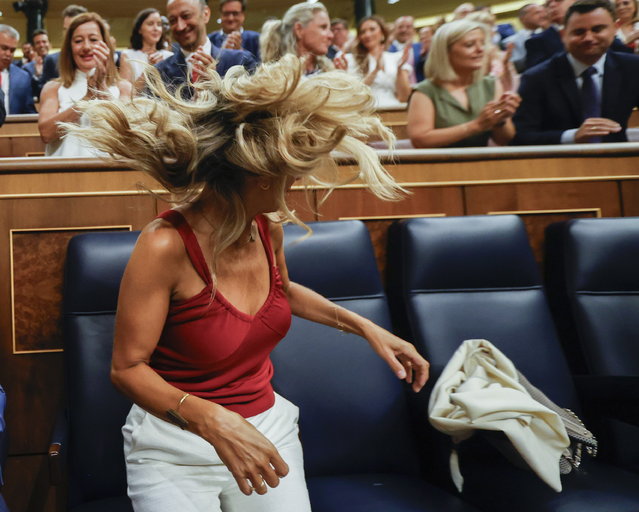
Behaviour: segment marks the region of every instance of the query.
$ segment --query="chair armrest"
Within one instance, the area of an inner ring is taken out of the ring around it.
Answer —
[[[601,376],[577,375],[574,380],[585,414],[590,417],[615,419],[632,425],[639,426],[639,377],[629,376]]]
[[[48,451],[50,481],[51,485],[58,486],[62,484],[64,480],[64,472],[66,457],[66,444],[68,437],[68,421],[66,408],[58,411]]]

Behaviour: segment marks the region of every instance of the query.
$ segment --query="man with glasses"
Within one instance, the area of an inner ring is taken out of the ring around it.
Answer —
[[[242,29],[245,18],[246,0],[221,0],[219,8],[222,29],[208,35],[213,45],[221,48],[241,50],[247,51],[253,54],[258,61],[260,59],[259,46],[259,32]]]

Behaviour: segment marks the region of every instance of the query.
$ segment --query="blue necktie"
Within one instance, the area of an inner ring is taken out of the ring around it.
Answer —
[[[593,76],[596,72],[595,67],[588,67],[581,75],[582,80],[581,95],[583,118],[583,120],[594,117],[601,117],[601,106],[600,97]],[[601,137],[598,136],[590,138],[590,142],[601,142]]]

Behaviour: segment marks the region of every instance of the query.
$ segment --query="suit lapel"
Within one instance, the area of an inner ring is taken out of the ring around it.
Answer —
[[[554,72],[557,74],[559,86],[569,108],[578,124],[580,125],[582,121],[582,111],[580,99],[581,94],[577,87],[573,69],[565,54],[553,59],[552,63],[554,68]]]
[[[614,57],[614,53],[608,52],[604,66],[604,72],[601,95],[601,116],[606,118],[617,119],[615,115],[615,107],[619,102],[615,95],[622,90],[622,78],[619,66]]]

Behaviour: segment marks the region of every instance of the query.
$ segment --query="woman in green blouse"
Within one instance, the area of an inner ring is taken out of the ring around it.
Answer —
[[[505,145],[514,137],[515,129],[511,119],[521,100],[516,92],[504,92],[501,83],[485,73],[486,66],[485,49],[487,34],[486,27],[482,24],[465,20],[458,20],[444,25],[438,29],[434,37],[425,67],[426,80],[417,84],[409,102],[408,115],[408,134],[414,147],[459,147],[486,146],[491,138],[496,144]]]

